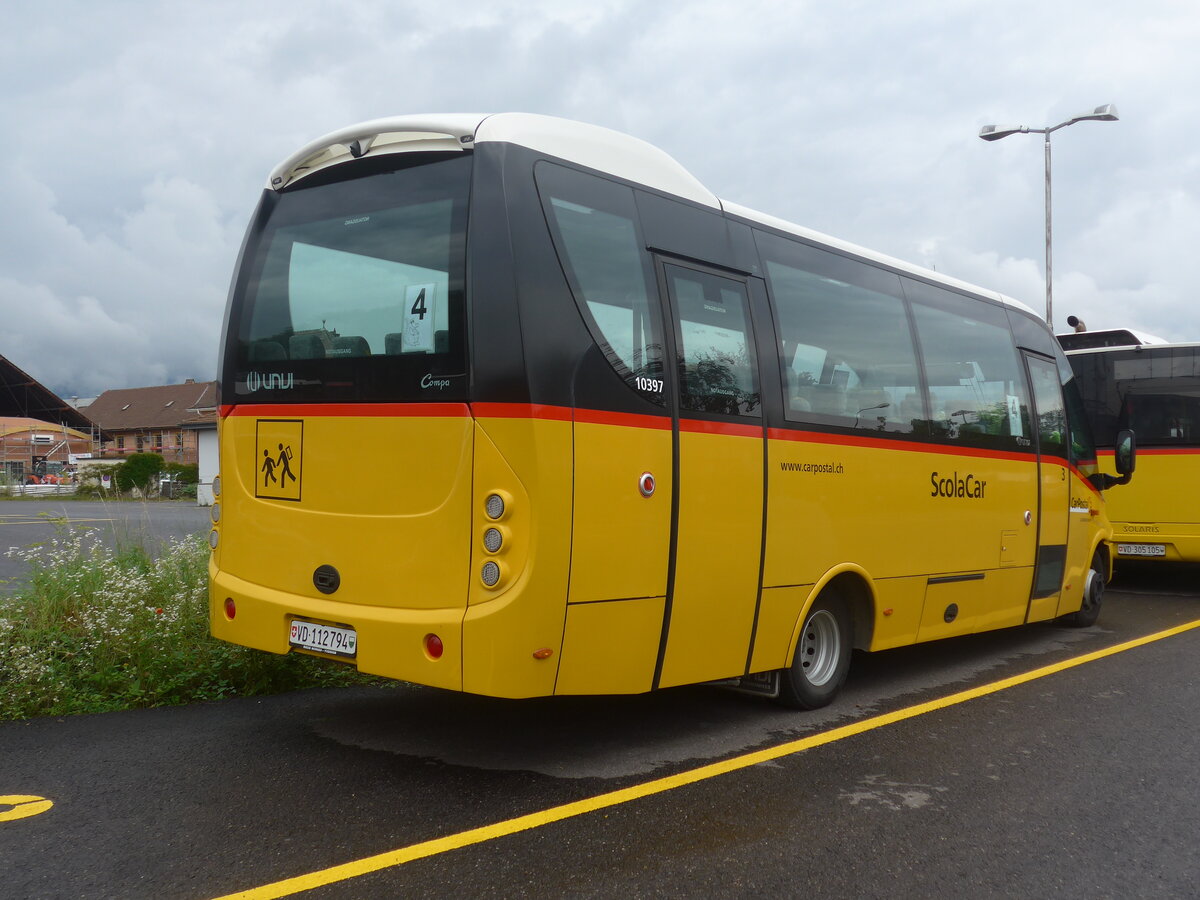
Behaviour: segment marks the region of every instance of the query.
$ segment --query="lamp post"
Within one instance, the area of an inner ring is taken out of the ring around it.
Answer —
[[[1017,133],[1035,133],[1044,135],[1045,184],[1045,267],[1046,289],[1046,322],[1052,329],[1052,215],[1051,192],[1051,144],[1050,135],[1055,131],[1081,121],[1117,121],[1119,117],[1115,105],[1110,103],[1099,106],[1090,112],[1075,116],[1056,125],[1042,128],[1031,128],[1027,126],[1009,126],[987,125],[980,130],[979,137],[987,141],[995,141]]]

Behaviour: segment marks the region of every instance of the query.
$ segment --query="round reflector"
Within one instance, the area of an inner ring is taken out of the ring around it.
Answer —
[[[481,577],[484,584],[489,587],[495,586],[499,580],[501,572],[498,564],[492,561],[488,561],[482,568]]]
[[[501,532],[495,528],[489,528],[485,533],[483,538],[484,546],[489,552],[495,553],[502,547],[503,539]]]
[[[650,472],[645,472],[640,476],[639,483],[639,490],[642,496],[649,498],[654,494],[656,487],[655,477]]]
[[[233,598],[226,598],[224,602],[224,611],[227,618],[233,620],[236,616],[236,604]]]
[[[435,634],[430,633],[425,636],[424,643],[426,653],[432,660],[440,659],[444,651],[443,641]]]

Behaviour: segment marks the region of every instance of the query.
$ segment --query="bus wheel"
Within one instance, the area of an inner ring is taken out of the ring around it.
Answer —
[[[827,705],[833,700],[845,681],[849,667],[852,647],[852,621],[846,606],[837,591],[825,590],[810,610],[799,638],[792,664],[781,672],[779,700],[783,705],[798,709],[816,709]]]
[[[1101,609],[1105,588],[1105,578],[1100,557],[1098,553],[1093,559],[1091,567],[1087,573],[1083,595],[1082,605],[1080,610],[1062,617],[1062,623],[1074,627],[1087,627],[1096,623]]]

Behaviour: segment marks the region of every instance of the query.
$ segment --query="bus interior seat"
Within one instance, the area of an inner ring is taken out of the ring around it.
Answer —
[[[324,345],[318,335],[310,333],[293,335],[289,339],[289,350],[291,359],[312,359],[323,358],[325,354]]]
[[[363,357],[371,355],[370,347],[365,337],[359,336],[339,336],[334,339],[328,355],[332,357]]]
[[[283,346],[275,340],[257,340],[250,343],[248,357],[250,362],[261,362],[287,360],[287,354]]]
[[[812,402],[812,411],[819,413],[841,415],[846,415],[846,395],[844,386],[829,384],[818,384],[813,387]]]
[[[811,389],[808,385],[800,387],[798,376],[794,369],[789,368],[785,370],[787,397],[789,409],[794,412],[812,412],[812,406],[809,396]]]

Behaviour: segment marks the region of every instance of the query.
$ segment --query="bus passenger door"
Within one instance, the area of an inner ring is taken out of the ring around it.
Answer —
[[[1039,503],[1038,516],[1038,545],[1029,605],[1026,621],[1030,622],[1052,618],[1056,612],[1064,578],[1068,544],[1071,479],[1066,456],[1067,431],[1064,400],[1058,371],[1055,361],[1025,354],[1031,382],[1038,440]]]
[[[662,261],[658,269],[669,305],[668,358],[676,361],[674,384],[676,449],[675,509],[668,599],[656,686],[663,687],[742,675],[746,669],[759,598],[762,555],[764,495],[764,420],[746,283],[711,270]]]

